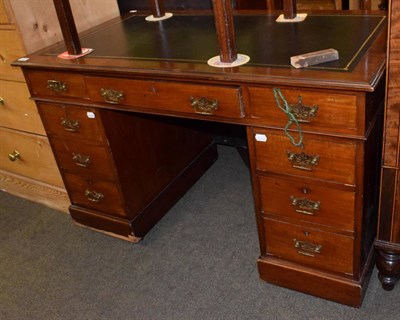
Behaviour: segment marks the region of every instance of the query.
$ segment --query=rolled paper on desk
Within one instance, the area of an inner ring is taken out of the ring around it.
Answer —
[[[291,63],[291,65],[296,68],[302,68],[311,66],[331,61],[337,60],[339,59],[339,55],[337,50],[333,49],[324,49],[326,50],[322,50],[303,54],[295,56],[290,57]]]

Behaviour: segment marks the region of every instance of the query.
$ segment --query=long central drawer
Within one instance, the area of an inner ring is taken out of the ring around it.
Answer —
[[[139,80],[96,77],[86,76],[85,80],[88,92],[91,100],[98,102],[148,108],[152,108],[160,110],[181,112],[185,113],[232,118],[240,118],[244,117],[244,108],[242,100],[242,94],[240,86],[222,86],[202,84],[190,84],[175,82]]]

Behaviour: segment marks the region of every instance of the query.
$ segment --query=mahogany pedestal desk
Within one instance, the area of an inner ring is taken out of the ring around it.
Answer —
[[[32,97],[36,102],[72,203],[69,211],[74,221],[84,226],[132,241],[139,241],[211,164],[218,157],[212,135],[203,128],[221,123],[246,126],[260,249],[258,267],[261,278],[269,282],[352,306],[360,306],[373,265],[373,242],[376,231],[385,70],[386,17],[379,15],[352,15],[312,14],[302,23],[276,23],[277,15],[248,14],[234,16],[238,52],[250,56],[250,62],[240,67],[216,68],[208,65],[206,60],[219,54],[213,15],[176,14],[165,22],[147,22],[140,14],[113,20],[81,36],[82,47],[95,49],[92,54],[73,60],[63,60],[56,56],[66,50],[61,44],[29,56],[29,60],[15,62],[23,69]],[[341,59],[306,69],[295,69],[290,66],[290,56],[335,47]],[[298,119],[287,130],[288,113]],[[303,146],[295,146],[301,135]]]

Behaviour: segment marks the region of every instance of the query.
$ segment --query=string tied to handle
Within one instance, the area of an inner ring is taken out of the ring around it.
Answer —
[[[278,107],[287,115],[288,119],[288,121],[285,127],[284,126],[284,131],[286,135],[294,146],[303,148],[303,136],[301,127],[297,119],[291,111],[291,109],[289,105],[281,92],[282,91],[278,88],[273,88],[274,96]],[[299,138],[297,142],[296,143],[295,139],[289,130],[293,123],[294,123],[299,134]]]

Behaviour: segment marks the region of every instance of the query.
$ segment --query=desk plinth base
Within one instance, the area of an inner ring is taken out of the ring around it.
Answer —
[[[168,211],[205,172],[217,160],[217,147],[213,142],[204,150],[150,203],[145,209],[132,219],[107,215],[100,212],[72,205],[69,209],[72,218],[74,222],[81,226],[121,239],[136,243],[140,241],[147,233]]]
[[[373,269],[373,254],[371,254],[367,264],[363,271],[362,276],[360,281],[326,272],[316,270],[294,263],[277,258],[271,257],[260,257],[258,260],[258,269],[260,278],[272,284],[284,287],[325,299],[358,308],[361,306]]]

